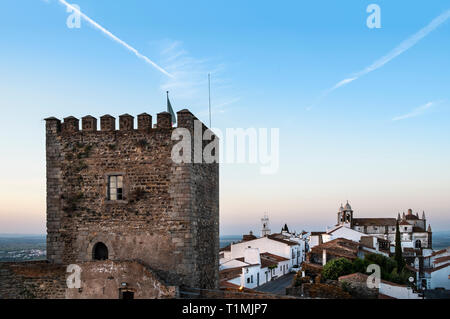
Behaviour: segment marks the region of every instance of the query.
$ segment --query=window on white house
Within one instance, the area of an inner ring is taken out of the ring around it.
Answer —
[[[250,278],[247,278],[247,283],[250,283]]]
[[[123,200],[123,176],[121,175],[112,175],[108,177],[108,200],[113,200],[111,201],[118,200]]]

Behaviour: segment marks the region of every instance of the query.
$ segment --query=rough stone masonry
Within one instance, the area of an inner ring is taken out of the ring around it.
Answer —
[[[145,267],[167,286],[190,287],[209,289],[218,287],[219,216],[219,163],[174,163],[171,158],[172,146],[178,142],[171,139],[173,130],[170,112],[157,113],[157,124],[152,127],[152,117],[146,113],[138,115],[136,129],[133,116],[126,114],[119,116],[119,130],[116,129],[116,119],[108,114],[100,117],[100,130],[97,129],[97,119],[91,116],[83,117],[80,130],[78,118],[68,117],[62,122],[54,117],[46,119],[47,201],[47,258],[49,265],[81,264],[90,273],[96,273],[95,264],[104,267],[104,259],[120,264],[125,261],[134,262],[142,266],[130,266],[126,269],[139,268],[136,277],[145,272],[141,268]],[[194,122],[197,118],[187,110],[177,111],[178,127],[189,129],[193,138]],[[75,298],[76,294],[66,292],[66,296]],[[121,287],[109,287],[118,293]],[[106,297],[116,296],[109,291]],[[208,128],[202,124],[203,133]],[[95,277],[86,273],[85,278]],[[83,298],[90,297],[84,293]]]

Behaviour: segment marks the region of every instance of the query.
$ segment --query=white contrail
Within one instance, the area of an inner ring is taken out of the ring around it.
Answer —
[[[349,77],[339,82],[332,87],[325,91],[316,101],[313,105],[319,102],[323,98],[330,94],[333,91],[345,85],[358,79],[362,76],[367,74],[381,67],[389,62],[404,52],[412,47],[416,44],[423,38],[450,18],[450,10],[448,10],[443,13],[434,19],[426,26],[413,35],[408,38],[402,42],[396,47],[386,55],[372,63],[371,65]],[[313,106],[311,106],[307,109],[309,109]]]
[[[397,121],[406,119],[418,116],[422,114],[432,107],[434,105],[440,102],[441,101],[436,101],[438,102],[429,102],[423,105],[416,108],[409,113],[399,116],[393,118],[392,121]]]
[[[168,76],[173,78],[174,76],[165,70],[147,57],[142,54],[137,50],[119,38],[90,18],[75,7],[64,0],[58,0],[59,2],[78,14],[85,20],[93,26],[105,34],[113,40],[120,44],[133,53],[139,58],[143,60],[157,69],[164,74]]]

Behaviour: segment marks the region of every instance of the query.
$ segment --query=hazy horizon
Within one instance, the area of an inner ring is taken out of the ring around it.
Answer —
[[[24,234],[18,233],[0,233],[0,237],[4,237],[11,236],[11,238],[18,237],[39,237],[46,236],[46,233],[38,233],[32,234],[22,233]],[[244,234],[248,234],[248,232],[246,232],[239,234],[240,233],[232,234],[220,234],[220,237],[240,237]],[[437,234],[444,233],[449,233],[450,229],[446,230],[443,230],[433,231],[433,233],[439,233]],[[254,235],[261,236],[258,233]],[[278,232],[282,229],[280,228],[281,229],[276,232]]]
[[[260,219],[268,212],[272,230],[278,231],[286,222],[291,229],[322,230],[335,223],[339,205],[349,200],[357,217],[395,217],[411,208],[420,215],[424,210],[433,230],[450,229],[450,77],[450,25],[448,1],[440,0],[431,2],[381,1],[381,28],[369,29],[366,24],[368,3],[324,0],[319,2],[290,2],[286,5],[263,1],[256,6],[252,3],[235,0],[224,2],[199,1],[194,3],[178,0],[159,2],[139,1],[139,5],[130,5],[128,1],[78,0],[81,11],[172,75],[167,75],[105,32],[81,19],[81,28],[68,28],[66,23],[70,13],[56,0],[26,2],[4,1],[0,6],[0,102],[2,113],[0,120],[2,182],[0,186],[0,232],[45,233],[46,191],[45,118],[53,116],[61,119],[70,115],[80,118],[89,114],[93,116],[149,113],[155,118],[157,113],[166,110],[166,91],[170,91],[171,102],[175,111],[187,108],[204,122],[208,124],[208,72],[212,80],[212,126],[223,131],[227,128],[278,128],[280,133],[279,170],[274,175],[261,175],[259,166],[247,164],[220,164],[220,231],[224,234],[260,232]],[[160,12],[170,12],[170,19]]]

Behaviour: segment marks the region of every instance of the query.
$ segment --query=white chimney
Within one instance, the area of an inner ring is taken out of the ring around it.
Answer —
[[[245,248],[244,253],[244,260],[245,262],[253,265],[254,264],[261,264],[260,257],[260,253],[258,248]]]

